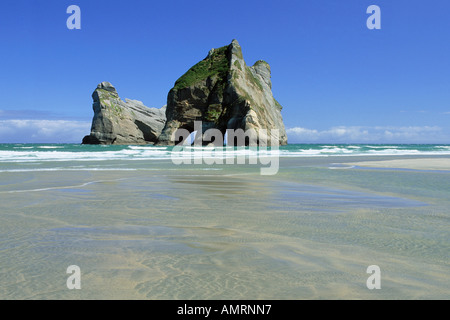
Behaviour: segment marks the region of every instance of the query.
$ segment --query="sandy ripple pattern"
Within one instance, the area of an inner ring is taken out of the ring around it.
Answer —
[[[279,174],[271,177],[259,176],[259,169],[241,166],[204,170],[209,168],[176,167],[166,163],[141,170],[144,164],[138,163],[132,170],[84,171],[1,172],[0,189],[0,299],[450,299],[450,246],[449,175],[444,172],[366,170],[350,167],[344,170],[331,169],[350,162],[343,159],[304,160],[292,158],[282,160]],[[382,290],[368,290],[366,285],[368,265],[379,265],[382,271]],[[81,270],[82,290],[69,290],[66,286],[68,265],[78,265]]]

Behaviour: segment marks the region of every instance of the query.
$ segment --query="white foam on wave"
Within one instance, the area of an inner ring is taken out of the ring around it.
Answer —
[[[355,166],[351,165],[345,165],[338,163],[334,163],[332,164],[327,168],[334,170],[343,170],[355,168]]]
[[[401,149],[391,146],[391,147],[384,149],[379,148],[375,149],[364,150],[353,148],[350,149],[337,147],[333,148],[311,149],[283,150],[280,151],[280,156],[285,157],[317,157],[340,156],[378,156],[401,155],[450,155],[450,148],[446,150],[437,150],[437,146],[431,150]]]
[[[95,149],[91,151],[84,149],[73,151],[65,149],[59,150],[53,150],[49,147],[64,148],[60,146],[41,146],[37,148],[44,147],[44,150],[32,150],[20,149],[0,150],[0,162],[20,163],[29,163],[56,161],[97,161],[120,160],[165,160],[189,158],[193,159],[204,157],[212,157],[225,159],[237,157],[263,157],[267,156],[292,157],[317,157],[340,156],[375,156],[398,155],[450,155],[450,146],[433,146],[422,150],[403,146],[373,146],[369,145],[359,146],[318,146],[318,148],[314,148],[310,146],[294,148],[290,147],[277,149],[265,148],[239,148],[225,147],[221,148],[188,146],[184,147],[182,151],[174,151],[169,147],[139,146],[129,146],[125,148],[117,150],[105,149]],[[16,148],[30,148],[29,146],[13,147]]]
[[[367,148],[376,149],[388,149],[397,148],[397,146],[391,145],[364,145],[363,147]]]
[[[62,146],[38,146],[39,149],[61,149],[65,147]]]
[[[129,149],[136,150],[166,150],[169,148],[167,147],[163,147],[147,146],[128,146]]]
[[[415,155],[422,154],[427,153],[425,154],[429,154],[432,152],[425,152],[417,150],[412,150],[414,149],[408,150],[403,150],[392,148],[391,149],[377,150],[369,150],[368,153],[370,153],[380,155]]]
[[[124,150],[112,151],[107,150],[105,151],[80,152],[62,151],[10,151],[0,150],[0,162],[25,162],[48,161],[93,161],[116,160],[145,159],[170,158],[168,151],[156,150],[136,150],[122,149]]]
[[[344,148],[335,147],[333,148],[326,148],[319,150],[323,153],[339,154],[342,153],[353,153],[354,151],[355,150],[351,150]]]

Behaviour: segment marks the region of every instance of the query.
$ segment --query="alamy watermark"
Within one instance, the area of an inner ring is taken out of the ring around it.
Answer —
[[[71,5],[66,8],[66,13],[71,15],[66,19],[66,25],[69,30],[77,29],[81,29],[81,8],[77,5]],[[367,8],[366,13],[370,15],[366,21],[366,25],[368,29],[372,30],[376,29],[377,30],[381,29],[381,10],[379,6],[375,5],[371,5]]]
[[[75,265],[72,265],[67,268],[66,273],[70,275],[66,281],[66,285],[69,290],[77,289],[81,289],[81,270],[79,266]]]
[[[366,12],[367,14],[371,14],[368,18],[366,22],[366,25],[369,30],[372,30],[377,29],[377,30],[381,29],[381,10],[379,6],[375,5],[371,5],[367,8]]]
[[[81,10],[79,6],[75,5],[71,5],[67,8],[66,13],[68,14],[72,14],[67,18],[66,23],[66,25],[69,30],[77,29],[81,29]]]
[[[174,132],[172,139],[173,142],[178,142],[171,152],[171,159],[173,163],[177,165],[186,164],[203,164],[212,165],[217,164],[221,165],[242,164],[259,164],[264,166],[260,168],[260,175],[275,175],[279,169],[279,129],[273,129],[269,130],[261,129],[249,129],[245,131],[242,129],[226,129],[226,147],[224,147],[225,137],[219,129],[211,128],[203,131],[203,125],[201,121],[194,121],[194,132],[198,132],[197,133],[192,144],[187,140],[191,135],[190,131],[186,129],[179,129]],[[234,147],[243,147],[240,149],[234,149]]]
[[[369,290],[377,289],[381,289],[381,270],[379,266],[377,265],[371,265],[370,267],[369,265],[366,271],[368,274],[372,274],[367,278],[366,285]]]

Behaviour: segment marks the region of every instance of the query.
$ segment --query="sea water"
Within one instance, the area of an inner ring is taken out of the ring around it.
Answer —
[[[258,165],[241,164],[227,165],[175,165],[171,160],[171,147],[147,146],[97,146],[62,144],[0,144],[0,299],[318,299],[450,299],[450,171],[389,168],[366,168],[356,165],[362,161],[401,159],[413,162],[423,158],[450,161],[450,145],[287,145],[279,148],[280,166],[278,173],[272,176],[261,176]],[[69,290],[66,284],[67,267],[78,265],[81,271],[81,289]],[[379,265],[381,272],[381,289],[368,290],[366,282],[370,275],[366,271],[370,265]],[[225,157],[258,156],[258,149],[225,149]]]

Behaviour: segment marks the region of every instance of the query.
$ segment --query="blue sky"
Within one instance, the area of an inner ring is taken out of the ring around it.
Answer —
[[[271,65],[274,97],[284,106],[282,113],[290,142],[363,143],[450,143],[450,18],[450,1],[382,0],[233,1],[204,0],[176,1],[49,0],[43,1],[3,0],[0,6],[0,97],[0,142],[79,142],[89,131],[93,113],[91,94],[100,81],[109,81],[115,85],[121,97],[140,100],[150,107],[162,107],[166,102],[167,94],[177,79],[194,64],[205,57],[210,48],[223,46],[236,39],[240,42],[247,65],[264,58]],[[67,7],[73,3],[81,8],[81,30],[67,30]],[[381,8],[381,30],[368,30],[366,8],[373,3]]]

